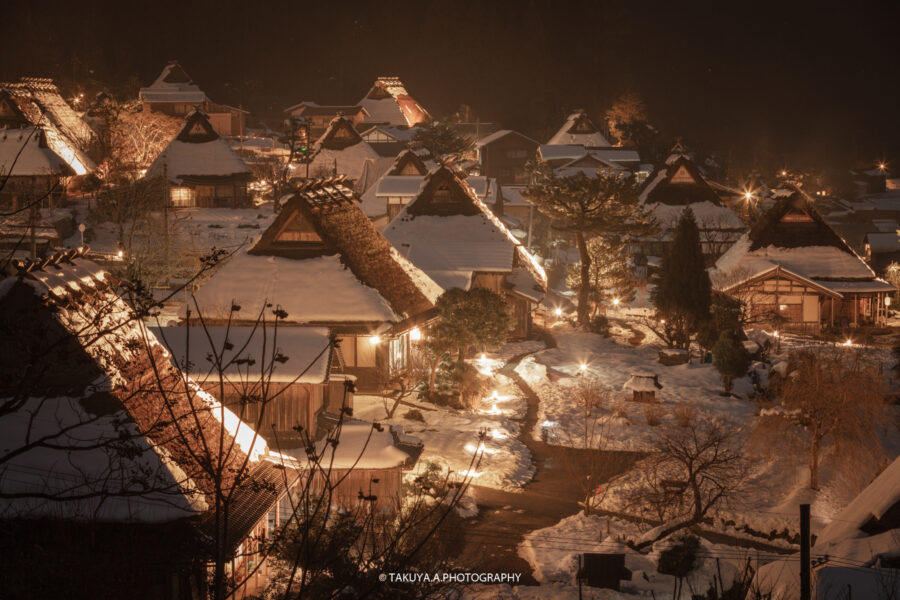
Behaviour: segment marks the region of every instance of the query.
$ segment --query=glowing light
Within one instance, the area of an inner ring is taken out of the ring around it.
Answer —
[[[773,333],[773,336],[777,338],[778,336],[779,338],[779,331],[775,330]]]
[[[487,414],[496,415],[502,414],[502,411],[496,404],[491,406],[491,408],[486,411],[483,411],[487,413]]]
[[[492,392],[491,399],[493,402],[497,402],[499,399],[498,392],[495,390]]]
[[[620,302],[620,299],[618,298],[614,298],[613,300],[613,304],[616,306],[618,306]]]
[[[467,469],[460,472],[460,475],[464,477],[470,477],[474,479],[482,476],[481,472],[472,471],[468,469]]]
[[[486,447],[484,443],[480,443],[477,447],[475,444],[470,443],[465,446],[465,451],[472,453],[481,452],[485,454],[491,455],[498,454],[499,450]]]
[[[748,201],[752,200],[752,196],[753,197],[751,192],[748,191],[744,193],[744,198],[747,202]]]
[[[884,302],[885,306],[889,307],[891,304],[891,298],[888,296],[886,296]]]
[[[381,340],[380,336],[376,335],[370,337],[370,343],[373,345],[378,345],[381,341]]]
[[[422,333],[420,329],[418,328],[413,328],[410,332],[409,334],[410,340],[415,341],[419,341],[422,337]]]
[[[559,424],[555,421],[548,420],[544,420],[541,424],[542,429],[543,428],[548,428],[557,426]]]
[[[665,319],[660,319],[660,324],[665,325],[666,321]]]
[[[482,353],[479,360],[482,362],[485,362],[486,360],[486,355],[483,353]]]
[[[886,172],[886,163],[882,162],[879,162],[877,166],[878,169],[884,172],[885,170]]]
[[[504,432],[498,429],[492,429],[490,433],[491,439],[507,439],[508,435]]]
[[[852,339],[850,339],[848,338],[842,345],[845,347],[850,347],[854,344],[852,344]]]
[[[554,309],[554,313],[556,317],[560,317],[562,314],[562,309],[558,307]]]
[[[119,250],[117,253],[117,257],[120,259],[122,259],[124,255],[124,254],[123,250]]]
[[[582,373],[586,372],[587,368],[587,364],[585,363],[581,363],[579,367],[579,371]]]
[[[783,177],[787,176],[787,172],[786,170],[782,170],[781,172],[781,176]]]

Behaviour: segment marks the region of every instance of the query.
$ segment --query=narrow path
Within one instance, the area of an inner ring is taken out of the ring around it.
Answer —
[[[456,558],[460,566],[480,572],[522,573],[521,584],[537,585],[528,562],[518,556],[517,549],[526,533],[553,525],[581,510],[579,502],[584,495],[578,477],[593,470],[597,480],[604,482],[629,469],[644,454],[624,451],[604,451],[553,446],[532,438],[537,419],[539,400],[537,395],[514,369],[531,352],[511,358],[499,372],[514,381],[527,401],[527,412],[519,422],[520,430],[517,438],[530,450],[536,473],[521,491],[511,492],[473,485],[469,486],[480,509],[479,516],[466,522],[464,548]],[[791,551],[779,547],[717,532],[694,531],[711,542],[757,549],[762,551],[786,553]],[[555,347],[555,340],[548,336],[548,347]],[[628,519],[627,515],[601,512],[609,515]]]
[[[517,437],[529,450],[536,469],[532,480],[519,492],[509,492],[473,485],[471,490],[480,510],[478,517],[467,522],[465,533],[466,545],[456,561],[463,566],[483,572],[509,572],[522,574],[521,583],[535,586],[538,582],[533,578],[530,565],[517,555],[517,548],[525,533],[550,526],[580,510],[578,502],[583,495],[577,476],[590,468],[601,470],[602,482],[629,468],[641,455],[629,452],[605,452],[552,446],[531,438],[531,433],[536,425],[539,400],[534,392],[513,369],[529,353],[511,358],[499,372],[514,381],[527,401],[527,412],[520,422],[520,430]]]

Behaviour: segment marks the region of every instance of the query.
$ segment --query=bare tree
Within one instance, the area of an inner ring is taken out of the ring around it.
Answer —
[[[766,444],[768,440],[791,440],[805,448],[808,459],[810,489],[819,489],[819,473],[823,450],[829,444],[840,458],[835,465],[856,472],[866,463],[872,463],[872,456],[884,452],[877,432],[891,422],[885,397],[885,381],[879,365],[867,360],[862,348],[834,347],[793,352],[788,359],[788,377],[771,382],[776,398],[762,408],[755,434],[758,442]]]
[[[721,505],[740,492],[746,475],[747,465],[740,448],[740,432],[725,422],[708,417],[692,420],[686,427],[674,425],[664,426],[654,445],[654,454],[640,463],[634,473],[627,476],[637,478],[627,495],[627,509],[640,516],[662,524],[652,535],[634,544],[636,549],[642,549],[678,530],[702,523]]]

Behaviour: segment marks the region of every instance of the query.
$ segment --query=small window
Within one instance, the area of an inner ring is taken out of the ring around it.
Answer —
[[[438,187],[434,195],[434,201],[438,203],[447,203],[452,202],[452,198],[449,184],[445,183],[441,183]]]
[[[318,242],[322,241],[320,236],[316,232],[296,231],[283,231],[278,236],[277,241],[282,242]]]

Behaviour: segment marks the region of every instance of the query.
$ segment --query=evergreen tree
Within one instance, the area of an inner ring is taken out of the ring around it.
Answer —
[[[433,329],[433,334],[443,347],[451,347],[457,350],[459,363],[465,359],[467,349],[473,345],[481,347],[503,345],[513,325],[513,317],[509,306],[500,294],[484,288],[475,288],[468,290],[453,288],[441,295],[436,304],[441,319]]]
[[[627,244],[624,239],[618,236],[611,236],[606,238],[595,237],[587,241],[591,262],[589,283],[590,289],[590,299],[594,306],[592,316],[596,315],[599,306],[610,303],[614,297],[623,302],[630,302],[635,297],[634,277],[629,261]],[[581,289],[581,270],[579,265],[571,265],[567,278],[567,284],[572,289]]]
[[[733,379],[745,375],[752,359],[744,347],[734,337],[731,331],[725,330],[721,333],[712,350],[713,364],[721,375],[725,394],[731,394]]]
[[[672,340],[679,348],[687,349],[692,335],[710,318],[711,296],[711,284],[706,270],[700,242],[699,231],[692,211],[688,206],[682,214],[675,231],[673,243],[669,251],[663,258],[661,273],[653,297],[659,316],[667,321],[667,330],[672,331]]]
[[[423,148],[427,151],[432,159],[439,161],[443,158],[452,158],[462,154],[472,147],[473,142],[457,133],[455,129],[444,123],[435,122],[418,128],[413,139],[413,144],[418,147]]]
[[[578,295],[578,324],[585,329],[589,328],[590,318],[591,273],[593,261],[586,239],[591,235],[614,236],[646,235],[655,230],[655,223],[640,201],[636,182],[633,177],[625,176],[615,172],[599,171],[595,177],[580,175],[568,177],[557,177],[547,165],[539,165],[533,172],[535,181],[526,192],[539,211],[551,219],[553,228],[574,234],[580,258],[580,271]]]

